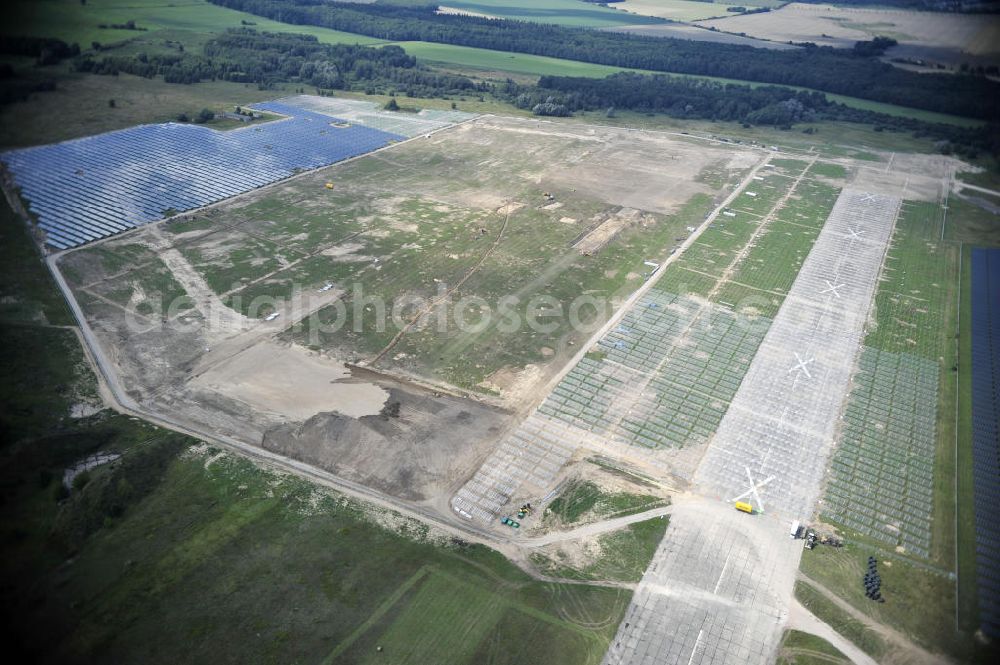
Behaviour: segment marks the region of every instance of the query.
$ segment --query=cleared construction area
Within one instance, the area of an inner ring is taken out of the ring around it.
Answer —
[[[725,500],[702,498],[675,510],[669,529],[636,594],[604,663],[767,663],[773,660],[783,630],[801,550],[788,536],[783,519],[750,520],[731,509],[733,500],[749,501],[759,514],[767,510],[789,517],[807,519],[812,515],[870,306],[900,199],[846,189],[841,195],[767,333],[694,477],[699,491]]]
[[[697,484],[727,500],[749,497],[759,510],[776,510],[789,517],[806,519],[812,514],[854,364],[864,333],[864,326],[900,202],[898,198],[844,190],[768,332],[696,475]]]

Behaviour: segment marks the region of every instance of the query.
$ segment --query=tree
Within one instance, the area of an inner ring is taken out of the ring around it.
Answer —
[[[189,116],[185,113],[181,112],[176,118],[177,122],[184,123],[188,122],[190,121]]]
[[[215,117],[215,113],[207,108],[203,108],[198,114],[195,121],[202,124],[212,120]]]
[[[396,97],[391,97],[388,102],[384,106],[384,110],[391,111],[398,111],[400,108],[395,98]]]
[[[111,108],[115,108],[116,106],[116,102],[114,98],[108,100],[108,106]]]

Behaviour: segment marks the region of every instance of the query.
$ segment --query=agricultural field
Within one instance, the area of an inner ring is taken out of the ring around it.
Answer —
[[[790,50],[800,48],[790,44],[751,38],[742,35],[704,29],[692,23],[669,22],[671,23],[640,25],[632,25],[608,29],[616,31],[640,35],[728,44],[736,44],[776,50]],[[689,4],[703,4],[693,2]]]
[[[256,29],[277,32],[289,32],[290,25],[249,14],[213,5],[203,0],[186,0],[180,4],[157,0],[89,0],[85,4],[75,0],[14,0],[6,5],[7,18],[0,32],[6,34],[16,26],[18,35],[59,38],[68,43],[76,42],[85,48],[95,41],[105,44],[128,40],[161,41],[165,38],[184,41],[191,45],[193,40],[204,40],[204,35],[221,32],[249,24]],[[372,44],[385,43],[379,39],[311,26],[295,26],[294,32],[316,36],[322,43]],[[132,20],[140,30],[116,29],[110,25],[123,25]]]
[[[780,42],[813,42],[820,45],[849,48],[857,41],[872,39],[877,36],[886,36],[898,40],[899,46],[889,50],[888,56],[926,60],[956,68],[963,62],[986,65],[1000,63],[1000,26],[996,20],[986,20],[974,14],[941,14],[902,10],[847,8],[797,3],[792,3],[766,13],[734,16],[700,22],[699,25],[733,33],[743,33],[752,37]]]
[[[699,2],[692,0],[626,0],[613,5],[621,10],[639,16],[650,16],[680,22],[688,22],[720,17],[730,16],[726,9],[735,5],[709,2]],[[747,3],[741,6],[753,5],[757,7],[757,3]]]
[[[578,0],[443,0],[439,10],[445,13],[462,13],[497,18],[582,27],[604,27],[653,22],[649,17],[628,15],[616,10],[611,6],[604,6],[594,3],[583,3]],[[389,0],[389,4],[422,4],[420,0]]]
[[[398,43],[407,53],[432,65],[457,67],[481,74],[492,72],[497,74],[506,73],[535,76],[551,75],[556,76],[572,76],[602,78],[623,71],[632,71],[650,73],[645,70],[632,69],[543,56],[429,42],[412,41]]]

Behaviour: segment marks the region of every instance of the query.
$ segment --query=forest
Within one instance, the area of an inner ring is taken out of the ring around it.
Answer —
[[[332,5],[319,0],[209,0],[215,4],[294,24],[320,26],[395,41],[426,41],[523,53],[646,70],[710,76],[803,87],[877,101],[986,120],[1000,119],[1000,84],[976,75],[921,74],[894,67],[868,55],[812,45],[792,50],[769,50],[745,46],[643,36],[570,27],[471,16],[436,14],[437,5],[405,7],[370,4]]]
[[[259,32],[249,28],[230,29],[205,43],[202,56],[189,53],[114,55],[85,54],[74,61],[74,68],[80,72],[114,75],[121,72],[149,78],[160,75],[169,83],[194,83],[205,80],[224,80],[257,84],[261,89],[268,89],[280,82],[294,82],[325,89],[355,89],[372,93],[398,89],[414,96],[432,97],[447,93],[459,93],[477,90],[477,85],[468,78],[436,73],[419,65],[398,46],[375,48],[352,45],[322,45],[314,36],[285,33]]]
[[[683,119],[702,119],[739,122],[748,125],[767,125],[791,130],[796,124],[829,120],[872,124],[880,131],[905,131],[936,139],[940,150],[973,157],[983,150],[995,155],[1000,154],[1000,133],[996,125],[971,128],[927,122],[853,108],[831,101],[822,93],[792,90],[776,86],[755,87],[663,75],[643,75],[632,73],[620,73],[603,79],[543,76],[536,86],[520,86],[511,81],[498,88],[498,94],[523,109],[528,109],[539,115],[567,115],[579,110],[627,110],[645,113],[659,113]]]

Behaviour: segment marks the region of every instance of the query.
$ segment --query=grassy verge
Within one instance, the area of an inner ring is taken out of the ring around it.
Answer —
[[[574,562],[574,557],[557,548],[546,553],[532,553],[532,561],[544,574],[565,579],[634,582],[639,582],[664,536],[669,522],[667,517],[637,522],[617,531],[606,534],[598,538],[595,548],[584,557],[590,559],[585,563]]]
[[[958,429],[956,438],[957,456],[957,576],[958,625],[960,629],[971,632],[978,628],[974,505],[973,463],[971,446],[972,402],[971,372],[969,366],[971,355],[971,247],[962,247],[962,256],[958,353],[959,370],[957,380]]]
[[[795,630],[787,630],[779,648],[778,665],[815,665],[832,663],[837,664],[847,664],[851,662],[845,655],[821,637]]]
[[[877,660],[883,657],[888,651],[888,647],[885,641],[859,621],[853,618],[813,587],[803,582],[797,582],[795,588],[795,596],[803,605],[821,620]]]
[[[27,227],[13,212],[5,199],[0,196],[0,268],[3,278],[0,282],[0,321],[60,325],[70,325],[73,320],[46,267],[39,252],[35,249],[29,236]]]
[[[606,492],[591,481],[574,481],[546,507],[546,515],[557,519],[564,524],[572,524],[591,519],[626,516],[668,504],[668,500],[656,496],[623,492]]]

